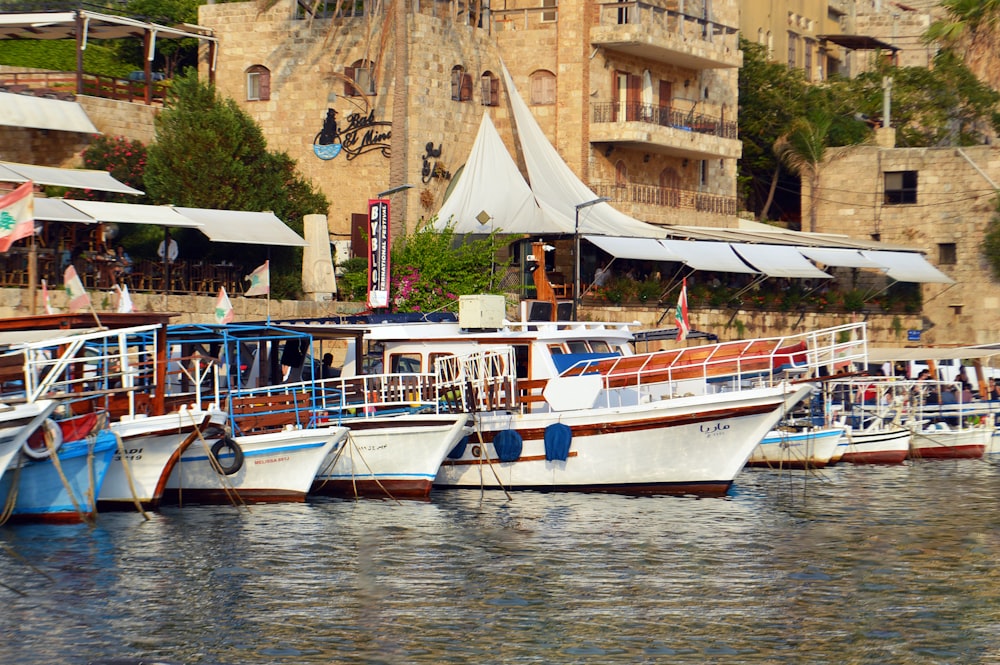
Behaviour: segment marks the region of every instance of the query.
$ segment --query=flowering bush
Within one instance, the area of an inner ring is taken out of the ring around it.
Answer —
[[[107,171],[117,180],[136,189],[144,190],[144,177],[147,155],[145,146],[137,140],[131,140],[123,136],[112,136],[96,135],[92,142],[81,154],[85,168],[90,169]],[[84,190],[83,196],[91,200],[102,196],[101,200],[124,201],[139,204],[142,200],[133,195],[100,193]]]

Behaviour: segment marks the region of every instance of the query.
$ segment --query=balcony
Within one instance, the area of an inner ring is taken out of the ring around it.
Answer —
[[[592,117],[590,129],[590,142],[612,144],[623,146],[633,145],[638,148],[693,159],[708,159],[712,158],[737,159],[742,155],[742,144],[738,137],[738,126],[736,121],[680,109],[637,103],[597,102],[592,104]]]
[[[706,19],[690,16],[674,10],[640,1],[599,4],[599,23],[591,29],[590,38],[591,45],[659,62],[667,63],[693,70],[739,68],[742,63],[742,55],[738,46],[738,28],[723,25]]]
[[[617,208],[624,210],[626,206],[631,206],[634,211],[639,212],[638,206],[653,208],[670,208],[685,212],[693,212],[725,216],[733,216],[737,214],[738,204],[735,196],[725,196],[677,188],[671,188],[639,183],[618,184],[612,183],[591,183],[590,187],[595,194],[608,197]],[[642,218],[662,216],[653,214],[644,214]]]

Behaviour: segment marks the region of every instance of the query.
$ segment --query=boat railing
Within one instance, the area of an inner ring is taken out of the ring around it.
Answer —
[[[749,386],[766,385],[792,378],[817,377],[822,373],[835,374],[855,364],[864,364],[867,360],[866,325],[862,323],[853,323],[820,330],[779,337],[744,340],[631,355],[581,360],[562,372],[560,376],[575,376],[598,373],[603,376],[606,389],[648,386],[655,384],[675,384],[685,381],[697,381],[703,384],[714,383],[734,389]]]
[[[451,410],[489,411],[514,409],[518,401],[518,382],[515,374],[516,359],[513,347],[507,346],[502,348],[477,351],[466,355],[441,357],[436,363],[435,380],[439,402]]]

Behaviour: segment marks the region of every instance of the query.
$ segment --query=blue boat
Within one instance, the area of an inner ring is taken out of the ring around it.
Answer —
[[[92,520],[96,514],[95,501],[107,472],[112,462],[117,445],[116,437],[109,430],[101,430],[96,435],[79,440],[63,442],[54,455],[37,459],[24,454],[9,466],[0,481],[0,520],[6,518],[19,521],[39,521],[69,523]]]

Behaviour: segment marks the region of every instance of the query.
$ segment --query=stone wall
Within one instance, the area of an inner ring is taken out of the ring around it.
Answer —
[[[100,132],[109,136],[124,136],[147,145],[155,141],[155,133],[154,118],[163,107],[95,97],[79,95],[77,100]]]
[[[954,284],[926,284],[922,286],[927,343],[979,344],[996,342],[1000,321],[1000,287],[981,251],[985,231],[995,212],[996,183],[1000,182],[1000,147],[886,149],[872,146],[831,149],[821,170],[820,193],[817,199],[817,232],[843,233],[856,238],[879,237],[882,242],[922,250],[929,261],[958,283]],[[886,204],[885,199],[885,172],[916,172],[916,204]],[[806,212],[807,200],[803,200],[803,216]]]

